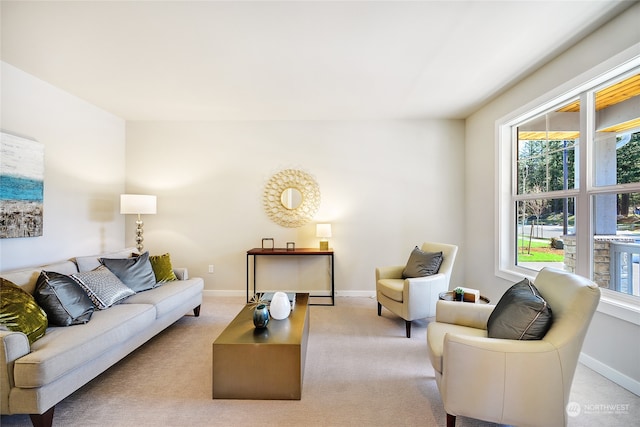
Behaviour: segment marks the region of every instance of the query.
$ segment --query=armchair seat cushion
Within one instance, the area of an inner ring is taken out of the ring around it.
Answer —
[[[442,374],[443,364],[442,362],[443,358],[444,338],[447,333],[468,336],[482,337],[487,338],[487,330],[454,324],[434,322],[429,324],[427,344],[429,357],[435,371]]]
[[[380,279],[378,282],[378,291],[382,293],[385,296],[395,301],[403,302],[404,279]]]

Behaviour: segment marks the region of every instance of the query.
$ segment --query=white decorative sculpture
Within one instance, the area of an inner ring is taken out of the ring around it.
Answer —
[[[288,297],[286,293],[282,292],[276,292],[273,297],[271,301],[269,310],[272,318],[278,320],[286,319],[289,315],[291,310],[291,305]]]

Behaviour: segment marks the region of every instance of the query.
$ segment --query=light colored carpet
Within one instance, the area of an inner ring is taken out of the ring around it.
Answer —
[[[373,426],[445,426],[445,416],[426,350],[426,320],[414,322],[411,340],[404,337],[404,321],[383,310],[383,316],[378,318],[375,299],[338,297],[334,307],[314,306],[310,308],[310,331],[302,397],[300,401],[212,400],[212,343],[243,305],[243,298],[205,297],[200,318],[186,316],[112,368],[56,406],[54,426]],[[609,381],[583,366],[578,366],[571,399],[581,405],[582,414],[570,419],[569,426],[575,427],[636,425],[640,412],[640,398]],[[2,427],[31,425],[27,415],[2,416]],[[496,425],[458,416],[457,426],[487,427]],[[245,367],[260,376],[260,360]],[[604,405],[619,405],[617,413]]]

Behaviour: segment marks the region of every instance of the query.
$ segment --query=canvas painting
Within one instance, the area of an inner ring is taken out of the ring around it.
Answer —
[[[44,145],[33,140],[1,132],[0,137],[0,238],[18,238],[43,236],[44,156]]]

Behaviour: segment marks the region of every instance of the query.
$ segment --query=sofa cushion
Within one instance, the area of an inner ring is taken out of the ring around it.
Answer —
[[[110,258],[114,259],[121,258],[130,258],[134,254],[135,248],[128,248],[122,250],[103,254],[99,255],[83,256],[74,258],[77,265],[78,272],[84,272],[91,271],[95,269],[101,265],[100,258]]]
[[[505,292],[495,307],[488,320],[487,325],[488,336],[492,338],[498,338],[520,340],[537,340],[542,339],[552,324],[552,314],[551,309],[539,293],[537,289],[527,278],[515,284]]]
[[[73,276],[84,290],[99,310],[103,310],[136,293],[125,285],[105,266],[100,266],[94,270],[87,272],[80,272],[73,275]]]
[[[29,293],[33,295],[35,291],[37,280],[40,275],[41,271],[51,271],[67,275],[70,275],[78,272],[77,265],[72,261],[64,261],[62,262],[54,263],[43,266],[20,269],[2,272],[2,277],[17,285]]]
[[[0,277],[0,326],[12,331],[21,332],[25,334],[31,344],[44,335],[48,324],[48,320],[45,312],[36,302],[33,296],[15,284]]]
[[[378,282],[378,291],[382,293],[385,296],[395,301],[403,302],[404,279],[380,279]]]
[[[160,318],[186,303],[192,300],[195,295],[202,294],[204,282],[199,278],[192,278],[194,279],[172,281],[148,291],[135,294],[123,301],[123,304],[150,304],[156,307],[156,317]],[[186,309],[195,308],[193,307],[187,307]]]
[[[162,283],[177,280],[177,276],[174,273],[169,253],[164,253],[166,254],[160,255],[150,256],[149,258],[157,283]]]
[[[39,306],[43,308],[47,315],[50,325],[67,326],[81,324],[88,322],[91,318],[94,310],[94,307],[91,301],[78,283],[69,276],[60,273],[43,270],[38,279],[34,296]]]
[[[437,273],[442,263],[443,257],[442,252],[425,252],[416,246],[412,251],[402,275],[403,278],[412,278],[429,276]]]
[[[101,258],[102,264],[108,268],[113,273],[127,286],[135,292],[139,292],[151,289],[156,286],[156,278],[149,259],[149,253],[145,252],[139,256],[121,259]]]
[[[96,311],[89,323],[68,328],[56,327],[50,327],[46,335],[34,343],[29,354],[15,361],[14,370],[15,387],[31,388],[47,385],[81,367],[89,365],[97,358],[119,346],[123,345],[128,339],[137,339],[138,335],[152,327],[155,317],[155,310],[153,306],[147,305],[122,304],[114,306],[107,310]]]

